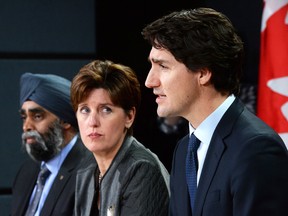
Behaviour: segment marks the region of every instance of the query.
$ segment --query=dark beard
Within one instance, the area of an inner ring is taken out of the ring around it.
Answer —
[[[41,134],[37,131],[32,131],[24,132],[22,135],[22,144],[31,158],[36,161],[43,161],[47,162],[55,156],[61,151],[61,147],[63,143],[64,139],[62,132],[62,127],[59,120],[57,120],[51,124],[48,128],[47,132],[43,134]],[[35,143],[31,144],[26,144],[26,138],[29,137],[34,137],[35,141]]]

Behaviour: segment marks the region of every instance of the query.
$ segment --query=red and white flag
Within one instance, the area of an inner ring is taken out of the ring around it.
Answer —
[[[259,73],[259,80],[257,108],[257,115],[275,130],[281,136],[285,143],[288,149],[288,0],[264,0],[264,8],[262,16],[261,35],[260,60]]]

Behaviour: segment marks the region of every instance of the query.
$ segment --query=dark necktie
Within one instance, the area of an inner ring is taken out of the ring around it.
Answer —
[[[191,209],[193,210],[195,199],[196,192],[197,188],[197,175],[198,165],[197,150],[200,144],[200,140],[192,133],[191,138],[190,136],[188,147],[186,159],[186,176],[189,193],[190,197],[190,201]]]
[[[36,191],[33,199],[27,210],[26,215],[27,216],[34,216],[35,213],[37,209],[41,196],[46,180],[50,174],[50,172],[49,170],[45,165],[41,170],[38,176],[36,188]]]

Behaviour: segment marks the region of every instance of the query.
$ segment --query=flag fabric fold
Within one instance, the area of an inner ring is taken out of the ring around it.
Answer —
[[[260,42],[261,40],[260,53],[259,76],[257,102],[257,115],[275,130],[281,137],[284,141],[287,148],[288,148],[288,0],[265,0],[263,9]]]

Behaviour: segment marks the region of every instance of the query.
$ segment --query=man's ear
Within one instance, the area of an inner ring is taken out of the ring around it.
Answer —
[[[71,126],[71,124],[62,120],[60,121],[62,122],[60,122],[64,130],[65,129],[69,129]]]
[[[199,83],[202,85],[205,85],[210,82],[212,74],[210,70],[206,68],[202,68],[204,69],[201,69],[199,73],[200,73],[199,79]]]

